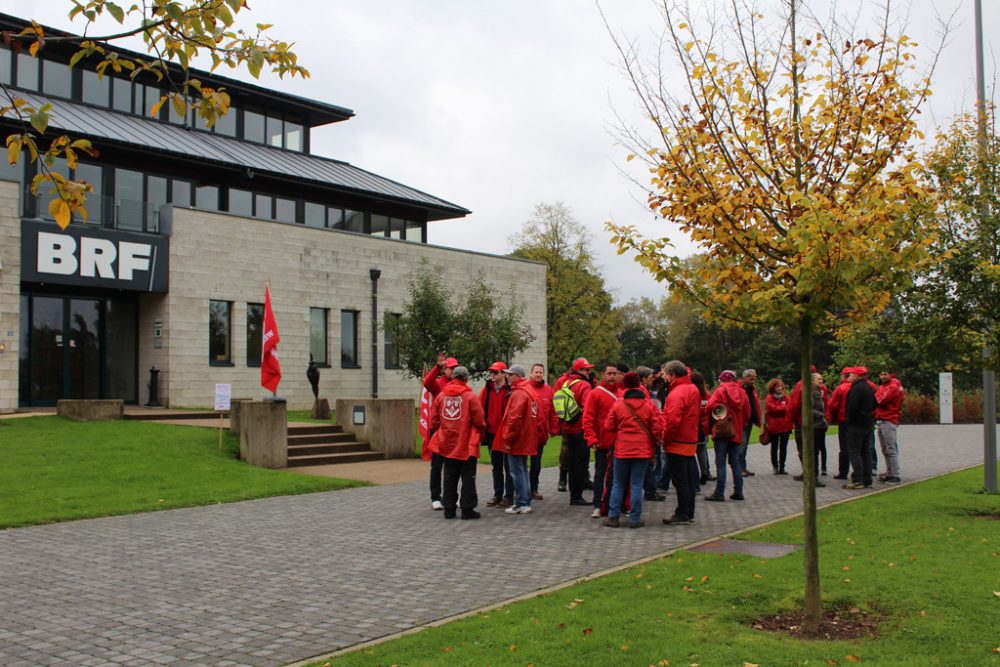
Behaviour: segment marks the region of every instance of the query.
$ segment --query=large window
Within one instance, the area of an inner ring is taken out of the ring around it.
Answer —
[[[328,310],[323,308],[310,308],[310,353],[313,361],[322,366],[329,366],[328,351]]]
[[[384,316],[384,347],[385,369],[397,369],[401,368],[399,350],[392,336],[392,330],[401,318],[401,314],[386,312]]]
[[[247,303],[247,310],[246,339],[246,365],[250,367],[259,367],[261,364],[262,352],[262,337],[264,305],[259,303]]]
[[[86,69],[82,71],[82,101],[86,103],[108,108],[110,101],[110,95],[111,77],[107,76],[99,77],[96,72]]]
[[[346,310],[341,310],[341,366],[344,368],[359,368],[358,341],[358,311]]]
[[[18,87],[37,91],[39,87],[39,60],[36,58],[24,53],[17,54],[17,70],[16,68],[17,79],[16,83]]]
[[[48,95],[52,95],[65,98],[71,98],[71,73],[69,68],[65,64],[50,60],[44,59],[42,62],[42,92]]]
[[[213,365],[232,365],[231,344],[231,328],[232,302],[224,301],[210,300],[209,305],[209,362]]]

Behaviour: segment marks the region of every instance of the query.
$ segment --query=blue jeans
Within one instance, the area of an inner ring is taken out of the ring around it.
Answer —
[[[647,458],[637,459],[616,459],[614,461],[614,478],[608,510],[608,518],[616,518],[620,517],[624,496],[625,487],[628,483],[630,490],[630,501],[629,522],[636,523],[641,520],[643,497],[643,482],[649,462]]]
[[[743,485],[742,469],[738,456],[741,445],[737,442],[722,440],[714,440],[714,446],[716,457],[716,469],[717,480],[715,494],[724,497],[727,477],[726,465],[728,460],[734,479],[734,493],[742,495]]]
[[[528,456],[522,455],[507,454],[506,457],[509,461],[511,475],[513,479],[515,499],[515,505],[519,507],[530,507],[532,498],[531,495],[530,478],[527,461]]]

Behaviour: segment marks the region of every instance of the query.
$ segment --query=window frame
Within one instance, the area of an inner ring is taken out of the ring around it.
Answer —
[[[384,368],[387,370],[397,370],[402,369],[399,350],[391,336],[387,325],[390,320],[399,320],[403,317],[401,313],[387,311],[384,313],[383,340],[383,346]]]
[[[260,368],[261,364],[263,337],[263,327],[264,303],[247,302],[246,307],[246,367]],[[252,334],[252,327],[259,308],[259,319],[256,333]],[[250,353],[255,345],[258,352],[253,356]]]
[[[341,309],[341,368],[346,369],[361,369],[360,352],[358,346],[358,339],[359,319],[360,311],[351,309]],[[344,319],[349,313],[353,319],[353,331],[349,332],[345,332]],[[345,349],[345,341],[349,340],[348,333],[352,341],[353,349],[353,359],[347,357]]]
[[[309,352],[311,357],[320,368],[331,368],[330,357],[329,333],[330,329],[329,322],[329,315],[330,309],[319,307],[309,307]],[[323,328],[322,332],[323,354],[322,360],[315,356],[313,348],[313,336],[314,332],[313,328],[314,320],[313,315],[318,312],[322,314],[322,324]]]
[[[209,339],[208,360],[210,366],[233,367],[232,325],[233,302],[224,300],[214,299],[210,299],[208,311],[209,325]],[[214,304],[224,304],[226,319],[224,334],[225,338],[226,354],[225,358],[213,358],[213,336],[212,332],[213,310]]]

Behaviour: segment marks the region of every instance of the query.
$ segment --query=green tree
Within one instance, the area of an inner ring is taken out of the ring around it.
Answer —
[[[125,7],[109,0],[69,0],[69,18],[83,21],[82,36],[48,35],[36,21],[19,33],[3,32],[4,43],[16,53],[26,51],[35,58],[48,44],[69,43],[78,47],[70,61],[70,67],[81,64],[94,69],[100,75],[127,72],[131,78],[148,82],[167,82],[171,90],[152,105],[151,114],[169,102],[180,116],[193,107],[209,128],[228,111],[231,99],[224,89],[215,89],[188,75],[189,63],[200,55],[206,54],[211,58],[213,71],[224,64],[228,69],[244,67],[256,79],[265,66],[280,76],[308,76],[308,71],[300,65],[290,43],[270,38],[266,33],[270,25],[258,24],[253,32],[247,32],[235,26],[239,12],[250,11],[246,0],[150,0]],[[53,197],[48,210],[63,229],[69,224],[75,212],[86,220],[85,197],[94,190],[87,182],[70,180],[53,169],[58,158],[65,158],[68,168],[75,168],[80,152],[95,156],[99,153],[89,140],[60,135],[52,137],[45,147],[38,142],[46,134],[54,110],[51,103],[35,108],[0,83],[6,103],[0,107],[0,117],[12,117],[20,123],[21,131],[7,136],[8,161],[14,165],[25,152],[31,162],[40,161],[41,167],[30,185],[34,194],[43,183],[50,183]],[[114,51],[108,44],[135,36],[142,37],[150,59],[131,58]],[[97,36],[86,35],[92,23],[106,14],[123,27],[117,33]],[[172,77],[168,62],[180,66],[183,78]]]
[[[669,301],[664,297],[658,304],[648,297],[636,298],[616,308],[619,327],[617,337],[621,347],[621,360],[633,368],[643,365],[656,369],[659,365],[668,360],[667,353],[667,332],[669,325],[668,315]]]
[[[714,23],[703,38],[674,5],[665,2],[666,42],[686,76],[681,97],[671,93],[676,87],[646,70],[632,46],[616,39],[624,67],[663,144],[636,152],[651,161],[652,178],[648,206],[668,223],[676,223],[704,253],[704,263],[686,265],[672,252],[669,238],[642,239],[634,228],[608,225],[620,253],[634,251],[640,264],[684,298],[702,306],[709,321],[741,327],[790,326],[799,330],[803,409],[805,629],[816,633],[822,618],[813,454],[810,369],[815,328],[835,317],[859,318],[880,311],[926,260],[933,235],[921,214],[933,197],[918,177],[916,112],[928,93],[926,80],[912,81],[913,44],[904,36],[890,37],[888,11],[872,37],[845,34],[836,26],[815,25],[803,35],[802,0],[786,0],[785,15],[773,23],[754,11],[744,14],[736,3],[729,28]]]
[[[523,324],[524,307],[512,290],[500,296],[490,288],[480,271],[464,289],[456,291],[445,287],[441,267],[431,269],[425,259],[410,278],[409,298],[400,317],[385,320],[383,326],[399,351],[401,368],[407,376],[420,378],[436,361],[441,352],[455,357],[468,368],[473,377],[483,377],[488,366],[498,359],[508,360],[525,349],[535,339],[531,328]]]
[[[511,256],[544,262],[547,266],[547,360],[553,372],[568,368],[575,358],[584,356],[592,360],[617,360],[620,354],[620,344],[616,336],[619,329],[612,299],[594,262],[590,246],[591,236],[564,203],[542,204],[536,206],[532,217],[510,241],[515,247]]]

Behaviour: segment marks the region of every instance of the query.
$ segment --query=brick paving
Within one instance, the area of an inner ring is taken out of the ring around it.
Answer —
[[[282,665],[329,652],[511,598],[801,511],[801,485],[787,476],[771,476],[767,447],[753,446],[749,466],[759,474],[747,480],[745,502],[698,503],[696,524],[670,528],[659,523],[673,508],[674,499],[645,505],[647,528],[610,530],[589,518],[588,507],[569,507],[567,494],[555,493],[556,470],[543,470],[541,501],[531,516],[511,516],[481,506],[482,521],[443,521],[441,513],[431,511],[424,481],[0,531],[0,665]],[[923,479],[982,463],[982,426],[925,426],[900,428],[903,481]],[[817,490],[820,506],[859,496],[828,477],[829,486]],[[496,555],[499,548],[522,558],[519,566],[497,577]],[[487,499],[490,479],[479,476],[480,501]],[[449,585],[445,591],[435,573],[447,566]],[[827,445],[835,457],[836,438],[830,437]]]

